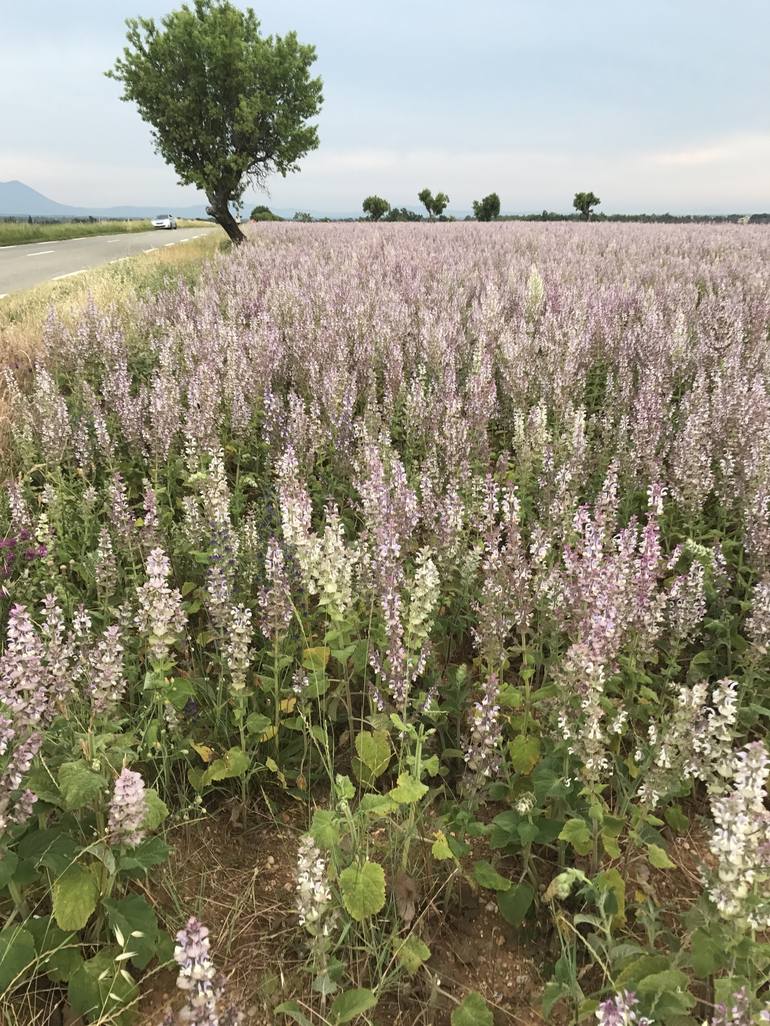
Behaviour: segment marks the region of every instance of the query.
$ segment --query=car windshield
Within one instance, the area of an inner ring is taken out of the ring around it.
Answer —
[[[156,215],[155,220],[166,219],[170,218],[172,216],[169,214],[158,214],[160,215]]]

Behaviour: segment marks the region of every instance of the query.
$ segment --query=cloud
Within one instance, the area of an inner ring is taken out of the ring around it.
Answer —
[[[697,167],[707,165],[731,164],[745,166],[763,162],[766,168],[770,162],[770,134],[746,134],[721,139],[707,145],[672,151],[653,153],[648,155],[649,162],[660,167]]]

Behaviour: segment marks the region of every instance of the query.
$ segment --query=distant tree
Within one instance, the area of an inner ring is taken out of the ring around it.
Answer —
[[[449,202],[449,198],[447,194],[440,192],[433,197],[432,209],[435,216],[440,217],[447,206]]]
[[[434,197],[429,189],[425,188],[417,195],[420,202],[425,206],[431,220],[435,217],[440,217],[449,202],[449,197],[444,193],[439,191]]]
[[[601,201],[592,191],[587,192],[577,192],[574,197],[573,206],[582,216],[586,221],[590,218],[593,207],[600,205]]]
[[[297,171],[299,159],[318,146],[317,128],[307,122],[318,114],[322,101],[322,79],[309,77],[316,54],[313,46],[299,44],[296,34],[262,37],[258,19],[252,9],[242,10],[228,0],[196,0],[165,16],[158,27],[152,18],[128,19],[127,47],[107,75],[123,83],[123,100],[136,102],[141,117],[151,125],[156,150],[175,168],[181,184],[193,184],[206,193],[214,217],[235,244],[245,240],[229,208],[241,198],[248,184],[261,185],[269,174]]]
[[[431,220],[433,216],[433,197],[431,191],[427,188],[423,188],[418,194],[418,199],[425,207]]]
[[[250,217],[252,221],[279,221],[284,219],[275,214],[265,205],[258,205],[253,208]]]
[[[404,207],[398,208],[393,207],[389,210],[384,219],[388,221],[407,221],[411,222],[423,220],[423,215],[415,212]]]
[[[500,215],[500,201],[499,196],[495,193],[491,193],[479,201],[473,201],[473,210],[475,218],[480,221],[491,221]]]
[[[314,220],[311,214],[307,212],[300,211],[296,211],[292,219],[297,222],[309,223]]]
[[[372,221],[379,221],[390,209],[390,204],[384,199],[376,195],[371,195],[364,200],[362,206],[364,213],[368,214]]]

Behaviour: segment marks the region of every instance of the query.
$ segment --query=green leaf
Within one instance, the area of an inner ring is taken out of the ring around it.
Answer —
[[[32,916],[26,920],[26,927],[34,937],[36,952],[49,978],[55,982],[66,982],[82,964],[81,945],[76,933],[61,930],[50,916]]]
[[[497,898],[498,907],[504,919],[514,927],[518,927],[523,921],[533,902],[535,894],[534,888],[526,882],[520,882],[504,893],[498,893]]]
[[[250,765],[250,759],[246,752],[236,746],[226,752],[223,757],[214,761],[203,774],[203,784],[241,776],[247,771]]]
[[[73,863],[54,881],[52,892],[53,899],[52,903],[54,916],[57,924],[62,930],[80,930],[86,925],[96,907],[98,896],[98,888],[96,879],[90,871],[78,863]]]
[[[146,814],[143,824],[144,828],[149,831],[154,831],[166,819],[169,814],[169,809],[159,796],[156,789],[150,788],[145,791]]]
[[[362,796],[358,809],[372,816],[385,816],[391,814],[397,809],[397,805],[386,795],[375,793],[370,793]]]
[[[363,864],[348,866],[340,875],[339,880],[344,906],[355,921],[361,922],[380,911],[385,903],[385,873],[379,864],[366,860]]]
[[[143,896],[136,894],[131,894],[121,899],[103,899],[102,904],[107,912],[107,918],[114,933],[116,927],[125,939],[125,951],[136,952],[131,960],[140,970],[145,968],[156,953],[159,932],[156,915]],[[136,933],[142,936],[131,936]]]
[[[21,981],[27,971],[34,966],[36,959],[36,951],[33,937],[30,932],[19,925],[5,927],[0,932],[0,994],[6,994],[17,983]]]
[[[724,952],[724,947],[704,929],[700,928],[693,933],[691,941],[692,965],[696,976],[700,979],[705,979],[712,975],[720,965]]]
[[[419,781],[410,772],[404,772],[397,777],[397,786],[392,789],[387,795],[394,801],[400,804],[413,804],[419,801],[428,791],[428,787]]]
[[[318,846],[325,850],[331,850],[338,844],[340,837],[338,819],[335,813],[329,810],[317,809],[314,813],[309,832]]]
[[[666,808],[664,812],[664,818],[673,831],[678,834],[684,834],[688,831],[690,823],[688,817],[684,815],[679,806],[675,805],[671,805]]]
[[[566,821],[559,835],[559,839],[568,842],[579,855],[586,855],[591,851],[592,845],[592,834],[586,822],[581,819],[573,818]]]
[[[338,800],[351,800],[355,795],[356,791],[349,777],[342,774],[337,774],[335,779],[336,789],[336,796]]]
[[[304,1015],[296,1001],[288,1001],[278,1005],[275,1009],[275,1013],[284,1015],[290,1018],[300,1026],[313,1026],[311,1020]]]
[[[118,867],[119,872],[127,872],[146,871],[165,862],[168,858],[170,850],[167,844],[158,836],[146,839],[134,848],[120,856]]]
[[[305,648],[302,655],[302,664],[305,669],[312,670],[324,670],[328,664],[331,653],[331,649],[325,646]]]
[[[254,712],[248,715],[245,722],[247,732],[251,735],[262,735],[267,729],[273,725],[271,719],[263,714]]]
[[[669,858],[665,850],[661,847],[655,844],[648,844],[647,849],[648,859],[651,865],[659,869],[667,869],[676,868],[676,864]]]
[[[483,997],[477,992],[470,992],[459,1007],[452,1012],[450,1021],[452,1026],[494,1026],[493,1014]]]
[[[422,964],[428,961],[431,956],[430,948],[417,936],[412,934],[404,940],[393,938],[392,945],[396,958],[400,965],[411,975],[418,971]]]
[[[132,1016],[130,1010],[120,1010],[135,999],[138,992],[137,985],[121,972],[122,964],[114,959],[122,952],[113,945],[102,949],[91,959],[83,964],[73,975],[69,981],[68,990],[69,1003],[75,1015],[81,1015],[88,1021],[96,1020],[114,1022],[118,1026],[127,1026]]]
[[[432,855],[438,861],[443,861],[454,858],[453,854],[449,846],[446,836],[441,830],[436,833],[436,839],[431,848]]]
[[[339,994],[332,1004],[329,1013],[331,1022],[337,1026],[350,1022],[369,1010],[375,1007],[378,999],[372,991],[364,988],[357,988]]]
[[[525,776],[529,776],[540,760],[540,740],[534,736],[518,735],[509,742],[508,749],[514,771]]]
[[[0,889],[5,888],[12,878],[19,863],[18,855],[14,852],[9,850],[4,850],[0,855]]]
[[[599,889],[612,894],[615,900],[616,907],[613,913],[613,925],[617,926],[625,922],[625,905],[626,885],[623,878],[617,869],[611,868],[598,874],[594,882]]]
[[[687,975],[683,971],[668,969],[644,977],[637,983],[637,989],[640,995],[653,995],[682,990],[686,990],[689,981]]]
[[[490,890],[499,891],[509,891],[512,885],[511,881],[499,874],[489,862],[485,860],[480,860],[474,863],[472,871],[473,878],[482,887]]]
[[[59,769],[58,776],[58,783],[64,799],[65,807],[71,811],[79,810],[95,801],[101,794],[106,787],[106,780],[102,775],[92,770],[82,761],[64,762]]]
[[[391,751],[388,731],[379,730],[374,732],[365,731],[358,734],[355,740],[355,747],[362,766],[358,774],[362,782],[369,784],[387,770],[391,757]]]

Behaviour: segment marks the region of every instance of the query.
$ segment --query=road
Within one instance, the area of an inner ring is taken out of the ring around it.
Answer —
[[[94,267],[112,263],[166,246],[179,245],[212,231],[222,231],[217,227],[197,227],[188,229],[165,230],[84,237],[75,239],[0,247],[0,300],[14,292],[30,288],[42,283],[74,276]]]

